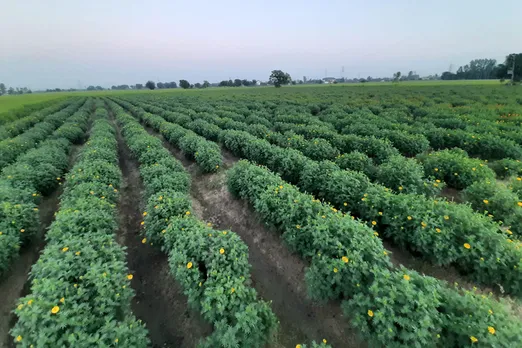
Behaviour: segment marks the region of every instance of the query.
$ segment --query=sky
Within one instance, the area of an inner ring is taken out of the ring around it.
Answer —
[[[271,70],[280,69],[290,74],[294,79],[321,78],[326,76],[343,77],[391,76],[396,71],[415,71],[422,76],[444,72],[454,63],[454,70],[476,58],[495,58],[501,63],[507,54],[522,51],[522,28],[520,20],[522,1],[518,0],[379,0],[226,0],[212,1],[190,0],[83,0],[30,0],[18,1],[0,0],[0,81],[9,86],[37,89],[86,87],[93,84],[108,87],[114,85],[144,83],[148,80],[167,82],[187,79],[192,83],[205,81],[216,82],[231,78],[267,80]]]

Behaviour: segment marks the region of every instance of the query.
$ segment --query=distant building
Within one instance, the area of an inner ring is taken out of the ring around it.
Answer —
[[[322,79],[324,82],[325,83],[334,83],[336,80],[336,78],[332,77],[326,77]]]

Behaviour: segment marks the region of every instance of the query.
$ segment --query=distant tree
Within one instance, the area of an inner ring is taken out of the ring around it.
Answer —
[[[136,84],[134,88],[137,90],[139,90],[143,89],[143,84]]]
[[[366,79],[362,78],[358,81],[361,83],[365,83],[368,81]]]
[[[249,86],[251,85],[251,81],[247,80],[248,79],[244,79],[242,80],[241,81],[242,85],[245,86]]]
[[[202,87],[205,88],[211,87],[210,86],[210,84],[206,79],[203,83]]]
[[[236,87],[240,87],[242,85],[242,81],[239,79],[235,79],[233,85]]]
[[[194,87],[199,89],[202,88],[202,84],[198,82],[199,83],[195,83],[194,86]]]
[[[179,81],[179,86],[184,89],[186,89],[190,88],[190,84],[186,79],[185,81],[184,79]]]
[[[256,86],[258,81],[255,79],[252,80],[252,85]]]
[[[296,85],[298,83],[294,80],[292,80],[291,83],[292,85]],[[336,81],[333,83],[338,83]]]
[[[166,88],[164,83],[160,82],[159,81],[156,85],[158,89],[161,89]]]
[[[6,87],[4,83],[0,83],[0,96],[5,94],[6,92]]]
[[[291,78],[289,74],[284,72],[280,70],[273,70],[269,78],[270,83],[271,83],[277,88],[278,88],[291,82]]]
[[[16,94],[15,93],[15,89],[12,87],[9,88],[7,93],[10,95]]]
[[[95,87],[91,85],[87,87],[87,91],[91,91],[95,90]]]
[[[522,53],[521,53],[516,54],[514,53],[507,56],[505,61],[504,64],[506,68],[506,79],[511,77],[510,73],[508,76],[507,71],[511,71],[513,67],[513,61],[515,62],[514,77],[514,82],[518,82],[522,80]]]
[[[157,87],[156,86],[155,82],[154,82],[150,80],[146,82],[145,87],[151,90],[153,90]]]
[[[457,76],[455,76],[457,75],[448,71],[442,73],[441,78],[443,80],[455,80]]]
[[[98,85],[98,86],[95,87],[95,89],[100,91],[103,90],[104,90],[104,88]]]
[[[401,76],[401,72],[399,71],[400,72],[396,72],[393,76],[393,81],[397,83],[398,82],[400,81]]]

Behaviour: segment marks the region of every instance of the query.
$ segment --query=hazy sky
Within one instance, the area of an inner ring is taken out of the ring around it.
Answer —
[[[324,77],[326,68],[329,76],[341,76],[341,66],[345,67],[344,77],[391,76],[393,72],[415,70],[422,75],[441,73],[452,63],[457,67],[474,58],[495,58],[502,61],[507,53],[522,51],[521,0],[324,0],[225,0],[211,1],[189,0],[182,1],[170,0],[28,0],[20,1],[0,0],[0,81],[10,86],[27,86],[34,89],[55,87],[66,88],[83,86],[143,83],[147,80],[174,81],[184,78],[192,82],[207,80],[214,82],[230,78],[267,79],[271,69],[285,69],[293,78]]]

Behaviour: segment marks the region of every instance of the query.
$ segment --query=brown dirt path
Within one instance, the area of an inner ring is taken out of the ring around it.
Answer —
[[[197,165],[184,157],[183,153],[173,147],[168,142],[163,141],[164,145],[186,168],[192,176],[191,198],[195,215],[204,220],[212,223],[217,230],[231,230],[239,235],[249,248],[249,261],[252,267],[251,274],[253,285],[262,299],[272,301],[272,309],[280,321],[279,333],[271,347],[295,347],[297,343],[309,343],[313,340],[319,342],[324,338],[335,347],[365,347],[364,343],[358,340],[357,331],[350,328],[341,311],[339,302],[334,302],[323,305],[316,303],[307,297],[304,275],[307,264],[296,255],[289,252],[276,232],[266,227],[246,202],[233,198],[227,190],[224,170],[214,174],[202,174]],[[225,151],[223,168],[230,168],[238,159]],[[150,128],[146,128],[149,133],[161,137]]]
[[[120,190],[121,197],[119,207],[119,220],[118,242],[127,247],[127,261],[130,271],[134,276],[131,283],[133,288],[136,292],[132,305],[133,313],[146,324],[153,347],[191,348],[196,346],[198,341],[212,332],[212,327],[202,319],[198,313],[188,308],[187,298],[183,293],[181,288],[170,275],[167,255],[156,247],[141,243],[140,225],[144,203],[142,199],[144,188],[139,174],[138,163],[133,159],[118,130],[117,132],[120,167],[123,174],[123,184]]]

